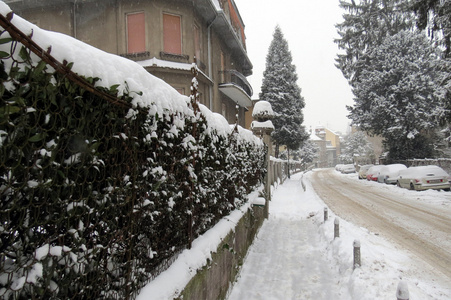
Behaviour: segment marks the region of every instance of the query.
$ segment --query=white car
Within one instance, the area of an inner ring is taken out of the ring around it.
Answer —
[[[392,184],[396,184],[399,174],[400,171],[408,168],[403,164],[391,164],[389,165],[385,165],[385,166],[381,168],[377,181],[381,183]]]
[[[356,171],[356,170],[353,164],[346,164],[348,165],[344,165],[340,170],[341,173],[346,174],[355,173]]]
[[[413,190],[440,189],[450,190],[450,183],[448,179],[449,175],[443,169],[439,167],[434,165],[424,166],[410,167],[404,170],[400,171],[397,181],[397,185],[400,187],[407,188]]]
[[[335,166],[335,170],[341,172],[341,169],[346,165],[342,164],[338,164]]]

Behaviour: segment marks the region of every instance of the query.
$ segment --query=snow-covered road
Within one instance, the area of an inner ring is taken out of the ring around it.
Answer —
[[[358,181],[356,175],[342,175],[332,169],[326,169],[314,173],[312,177],[312,185],[319,196],[338,216],[349,221],[358,226],[364,227],[379,234],[397,246],[410,252],[418,263],[424,263],[428,265],[431,272],[441,272],[435,277],[445,275],[451,280],[451,193],[442,191],[429,190],[421,192],[402,189],[395,186],[365,181]]]
[[[303,176],[307,189],[304,193],[301,184],[301,174],[297,174],[274,190],[270,208],[270,217],[263,225],[250,249],[237,281],[229,293],[228,300],[245,299],[396,299],[396,290],[398,283],[402,280],[407,283],[410,293],[410,300],[429,299],[451,299],[451,283],[447,277],[435,278],[429,273],[425,271],[422,264],[417,264],[409,254],[398,248],[377,234],[344,220],[340,220],[340,238],[333,239],[334,213],[329,211],[330,219],[323,223],[323,211],[325,204],[312,187],[310,180],[313,173],[310,172]],[[353,270],[353,243],[357,238],[361,243],[362,267]]]

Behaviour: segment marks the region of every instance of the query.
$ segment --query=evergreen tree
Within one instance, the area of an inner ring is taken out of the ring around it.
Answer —
[[[358,131],[352,134],[351,134],[346,138],[344,143],[341,148],[340,160],[347,163],[351,163],[354,161],[354,157],[366,158],[366,161],[371,161],[372,158],[374,158],[374,151],[364,132]]]
[[[303,160],[301,161],[304,163],[309,163],[313,162],[314,159],[318,157],[319,150],[320,150],[318,146],[313,142],[311,140],[307,140],[300,149],[299,152],[299,158]]]
[[[276,26],[266,59],[266,68],[263,75],[263,81],[259,98],[270,102],[275,115],[272,121],[276,130],[272,134],[276,147],[276,158],[278,154],[279,145],[286,145],[290,150],[298,149],[301,145],[308,137],[303,126],[303,115],[302,110],[305,105],[304,99],[301,95],[301,90],[297,84],[298,77],[296,72],[296,68],[292,63],[292,58],[291,53],[288,48],[288,44],[283,35],[279,26]]]
[[[354,86],[355,105],[347,108],[351,111],[349,117],[363,130],[384,137],[386,149],[390,151],[389,157],[393,160],[411,158],[422,158],[431,156],[433,131],[438,125],[437,121],[444,112],[443,103],[444,89],[440,86],[438,79],[442,78],[439,56],[436,49],[432,47],[424,34],[403,31],[393,36],[388,36],[381,45],[370,50],[362,59],[368,62],[360,77],[360,82]]]
[[[425,157],[433,155],[434,136],[440,119],[442,125],[451,121],[451,89],[450,62],[444,59],[439,59],[431,45],[426,40],[424,34],[414,34],[408,31],[414,29],[415,11],[418,16],[417,26],[425,29],[428,19],[427,14],[432,13],[432,25],[439,24],[434,30],[441,29],[446,47],[446,29],[449,22],[450,1],[424,0],[341,0],[340,5],[345,11],[343,23],[336,25],[340,38],[335,41],[345,53],[337,55],[337,66],[352,86],[355,97],[355,106],[347,108],[351,111],[350,119],[363,130],[371,134],[383,135],[385,148],[389,151],[389,159],[395,160],[416,157]]]
[[[345,12],[343,15],[344,21],[336,25],[337,31],[340,37],[335,40],[340,50],[344,50],[344,54],[338,54],[336,60],[336,65],[342,72],[344,76],[352,86],[359,81],[360,75],[362,71],[366,67],[366,63],[361,60],[364,54],[378,45],[381,44],[385,37],[396,34],[398,32],[413,27],[413,14],[408,11],[406,0],[340,0],[340,6]]]
[[[445,100],[445,104],[448,112],[443,117],[441,125],[448,124],[447,132],[451,133],[451,49],[451,0],[414,0],[411,8],[415,13],[417,17],[417,27],[420,29],[427,29],[428,33],[432,40],[436,42],[443,51],[442,67],[444,76],[441,80],[441,86],[446,89]],[[451,139],[451,134],[448,134],[448,139]]]
[[[445,57],[449,57],[451,54],[451,1],[447,0],[414,0],[411,8],[415,13],[417,17],[417,27],[420,29],[424,29],[428,28],[428,31],[431,38],[437,40],[444,48]],[[440,31],[440,35],[436,33]]]

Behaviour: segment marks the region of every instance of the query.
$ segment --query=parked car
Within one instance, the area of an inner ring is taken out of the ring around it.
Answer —
[[[359,179],[367,179],[367,173],[369,169],[373,166],[375,165],[371,164],[367,164],[369,165],[364,165],[360,167],[358,174]]]
[[[346,166],[343,164],[338,164],[335,166],[335,170],[341,172],[342,167]]]
[[[378,179],[379,174],[380,170],[384,165],[375,165],[371,167],[370,167],[367,173],[367,180],[372,181],[377,181]]]
[[[389,164],[391,165],[386,165],[381,168],[379,174],[377,181],[381,183],[392,184],[396,184],[399,174],[400,171],[408,168],[403,164]]]
[[[448,173],[441,168],[434,165],[424,166],[410,167],[404,170],[400,171],[397,181],[397,185],[400,187],[407,188],[413,190],[440,189],[450,190],[450,186],[449,177]]]
[[[346,174],[355,173],[356,171],[356,170],[353,164],[346,164],[348,165],[344,165],[341,169],[341,173]]]

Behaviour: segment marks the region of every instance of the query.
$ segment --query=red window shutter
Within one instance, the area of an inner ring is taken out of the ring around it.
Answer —
[[[182,54],[181,43],[181,20],[180,16],[171,15],[167,14],[163,14],[163,24],[164,46],[164,51],[168,53],[177,54]]]
[[[145,22],[144,13],[134,13],[132,14],[127,14],[127,53],[134,53],[143,52],[146,50],[145,45]]]

